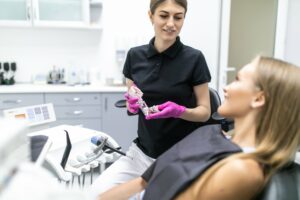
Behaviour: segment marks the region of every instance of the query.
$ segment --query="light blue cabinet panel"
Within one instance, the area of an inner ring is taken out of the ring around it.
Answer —
[[[0,109],[5,109],[21,107],[35,105],[39,104],[43,104],[44,100],[43,95],[42,93],[33,93],[19,94],[13,93],[15,94],[0,94]]]
[[[137,136],[137,116],[127,116],[127,108],[117,108],[114,104],[119,100],[124,98],[124,93],[102,93],[102,114],[103,112],[102,119],[102,130],[106,133],[113,137],[119,144],[123,150],[127,150],[132,142]]]
[[[50,103],[50,102],[54,104],[55,105],[69,105],[67,106],[76,105],[100,105],[101,103],[100,93],[70,93],[66,94],[62,93],[46,93],[45,96],[45,101]]]
[[[54,105],[55,112],[58,119],[70,119],[89,118],[101,118],[101,109],[100,105],[92,106],[56,106]]]

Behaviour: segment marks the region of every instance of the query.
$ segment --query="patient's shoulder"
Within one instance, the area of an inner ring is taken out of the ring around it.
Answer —
[[[215,191],[218,191],[227,198],[222,199],[249,199],[253,197],[253,195],[260,191],[263,186],[264,182],[264,178],[263,171],[259,163],[252,159],[235,159],[228,162],[218,169],[214,175],[213,174],[212,180],[216,186]]]
[[[238,179],[243,180],[244,184],[250,184],[248,185],[257,184],[264,182],[264,177],[262,168],[260,164],[256,161],[252,159],[234,159],[226,164],[218,170],[218,173],[225,177],[230,177],[231,175],[235,175],[233,180]]]
[[[237,158],[229,161],[222,166],[213,173],[204,185],[200,186],[199,184],[197,187],[197,191],[196,193],[194,189],[194,194],[197,193],[197,198],[195,199],[220,199],[224,200],[231,199],[250,199],[257,193],[258,193],[263,186],[264,182],[264,177],[262,169],[259,163],[252,159],[241,159]],[[201,180],[201,177],[196,181],[196,182]],[[193,184],[196,186],[198,184]],[[198,189],[203,188],[200,190]]]

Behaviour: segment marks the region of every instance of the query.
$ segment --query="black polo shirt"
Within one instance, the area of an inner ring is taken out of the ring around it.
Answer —
[[[180,105],[184,105],[188,108],[192,108],[196,107],[196,101],[193,90],[193,86],[199,85],[205,83],[210,82],[211,78],[209,70],[204,57],[200,51],[188,46],[182,44],[178,36],[176,42],[164,52],[160,53],[154,47],[154,37],[149,44],[132,48],[128,52],[123,71],[125,77],[132,80],[137,86],[144,93],[143,98],[149,107],[154,105],[158,105],[168,101],[172,101]],[[176,118],[146,120],[142,112],[139,110],[138,131],[138,137],[135,141],[140,149],[147,155],[151,157],[156,158],[169,148],[201,125],[201,123],[192,122]]]

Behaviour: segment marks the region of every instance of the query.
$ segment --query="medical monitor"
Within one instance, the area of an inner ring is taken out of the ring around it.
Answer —
[[[56,118],[53,106],[53,104],[49,103],[47,104],[43,104],[16,108],[4,110],[4,117],[7,118],[11,118],[24,120],[28,126],[34,126],[56,121]]]

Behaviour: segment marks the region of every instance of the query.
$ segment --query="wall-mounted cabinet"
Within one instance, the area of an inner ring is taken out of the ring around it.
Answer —
[[[31,16],[31,0],[0,0],[0,24],[2,25],[21,26],[30,26],[32,25]]]
[[[75,28],[101,29],[101,17],[103,6],[102,0],[0,0],[0,26],[25,27],[52,27]]]

